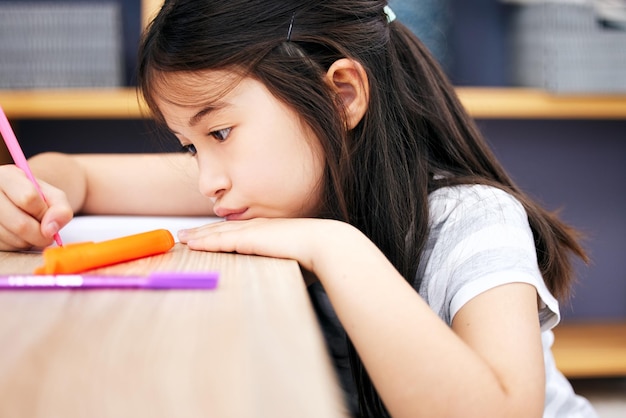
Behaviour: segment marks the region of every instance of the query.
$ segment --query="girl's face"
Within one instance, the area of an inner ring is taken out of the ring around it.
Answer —
[[[195,156],[199,169],[199,190],[213,200],[215,215],[231,220],[240,220],[261,217],[315,217],[319,211],[324,163],[322,150],[318,140],[312,132],[288,106],[274,97],[260,82],[250,78],[236,79],[225,72],[213,71],[194,75],[179,73],[165,74],[158,85],[157,104],[169,128],[189,152]]]

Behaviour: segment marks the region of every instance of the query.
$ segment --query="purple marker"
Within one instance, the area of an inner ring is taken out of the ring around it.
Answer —
[[[84,275],[17,275],[0,276],[0,290],[21,290],[55,289],[59,290],[68,289],[189,289],[212,289],[216,288],[219,276],[218,272],[154,272],[147,276],[106,276]]]

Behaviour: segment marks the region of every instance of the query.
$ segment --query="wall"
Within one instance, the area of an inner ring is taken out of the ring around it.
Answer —
[[[592,260],[590,265],[576,264],[579,281],[574,290],[574,296],[569,305],[563,306],[563,315],[569,319],[626,319],[626,192],[626,121],[589,121],[579,120],[569,121],[547,120],[543,121],[481,120],[479,125],[502,162],[519,185],[551,209],[561,209],[562,217],[586,236],[584,244]]]

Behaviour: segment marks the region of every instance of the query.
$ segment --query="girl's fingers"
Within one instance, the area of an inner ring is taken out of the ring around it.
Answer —
[[[50,238],[61,230],[66,224],[70,222],[73,217],[73,212],[65,194],[61,191],[42,182],[42,189],[45,194],[48,208],[45,212],[44,216],[40,219],[41,223],[41,233],[46,237]]]
[[[13,234],[8,231],[0,224],[0,251],[8,251],[23,250],[30,249],[32,246],[23,240],[19,237]]]
[[[250,221],[227,221],[210,224],[196,228],[180,231],[178,237],[180,241],[187,244],[193,249],[209,251],[226,252],[236,252],[250,254],[257,254],[250,247],[250,241],[254,239],[255,232],[254,228],[259,226],[258,220],[252,220]],[[257,229],[256,234],[258,235],[264,233]],[[244,234],[252,228],[252,233]]]
[[[40,224],[36,219],[20,210],[6,199],[2,199],[0,195],[0,214],[2,214],[0,220],[0,250],[5,250],[27,249],[33,247],[44,247],[50,245],[52,240],[42,235],[40,231]]]
[[[256,220],[240,221],[224,221],[216,222],[200,226],[199,227],[182,230],[178,232],[178,237],[181,242],[186,243],[190,241],[198,240],[207,236],[218,234],[223,232],[236,231],[244,229],[248,227],[250,222],[257,221]]]
[[[40,185],[45,196],[46,200],[41,197],[38,191],[21,170],[14,166],[2,166],[0,174],[0,249],[5,250],[25,249],[32,247],[44,247],[51,244],[53,235],[58,232],[60,228],[69,222],[73,216],[71,208],[63,192],[43,182]]]
[[[20,169],[14,166],[2,166],[2,172],[0,176],[0,190],[3,194],[0,198],[6,199],[19,209],[37,219],[41,219],[45,213],[48,207],[46,203],[41,197],[35,187]],[[3,212],[3,221],[5,221],[4,216]]]

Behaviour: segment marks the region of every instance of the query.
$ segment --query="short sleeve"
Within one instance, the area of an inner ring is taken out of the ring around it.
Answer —
[[[538,267],[533,236],[524,207],[511,195],[497,188],[480,185],[444,187],[432,193],[429,200],[430,216],[430,233],[425,251],[422,257],[418,274],[421,278],[420,293],[435,312],[450,325],[456,313],[470,300],[483,292],[501,285],[518,282],[531,284],[537,289],[540,321],[542,330],[550,329],[559,322],[559,310],[557,301],[547,288]]]

